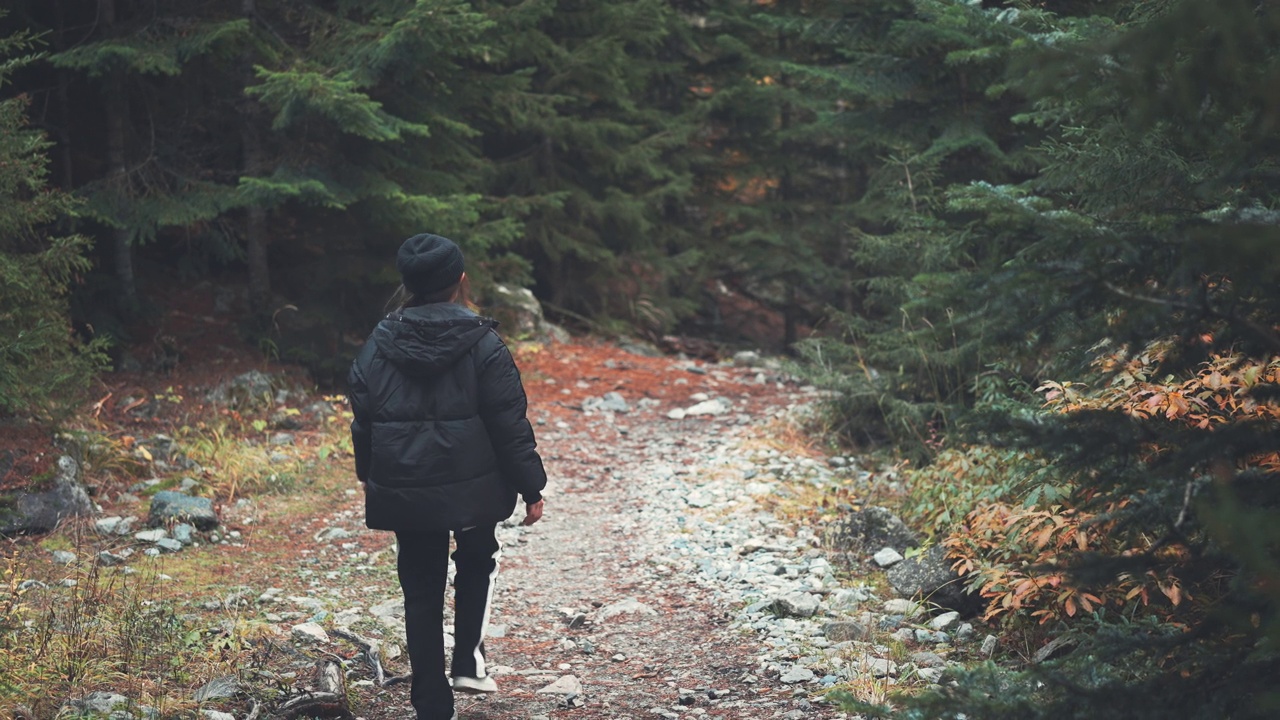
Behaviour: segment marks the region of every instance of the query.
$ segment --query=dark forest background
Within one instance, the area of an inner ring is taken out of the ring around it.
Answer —
[[[244,335],[324,374],[344,365],[394,287],[393,251],[404,237],[425,230],[455,238],[468,254],[480,297],[494,282],[530,286],[554,317],[584,329],[651,338],[678,333],[796,353],[806,376],[832,392],[822,431],[834,442],[888,450],[914,468],[904,510],[929,527],[988,605],[987,618],[1033,633],[1071,636],[1081,648],[1015,682],[994,663],[915,703],[916,717],[1275,717],[1280,666],[1280,502],[1276,388],[1280,381],[1280,4],[1270,0],[844,0],[218,0],[8,0],[0,33],[0,415],[48,423],[128,342],[133,321],[161,310],[150,290],[162,281],[241,289]],[[733,321],[729,307],[778,322],[763,336]],[[285,306],[298,324],[289,339],[275,335]]]

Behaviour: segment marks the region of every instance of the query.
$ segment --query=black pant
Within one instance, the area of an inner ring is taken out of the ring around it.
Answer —
[[[397,569],[405,600],[407,645],[413,674],[411,702],[421,720],[448,720],[453,712],[452,686],[445,672],[443,638],[444,595],[448,567],[449,531],[434,532],[396,532],[399,549]],[[455,644],[450,670],[451,676],[486,677],[483,642],[500,555],[500,546],[495,536],[495,524],[454,532],[457,548],[452,556],[456,566],[455,585]]]

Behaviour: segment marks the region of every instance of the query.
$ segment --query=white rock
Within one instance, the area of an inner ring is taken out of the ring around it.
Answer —
[[[885,547],[874,554],[872,558],[876,565],[880,567],[885,568],[892,566],[900,562],[904,559],[900,553],[891,547]]]
[[[577,677],[573,675],[565,675],[550,684],[536,691],[539,694],[581,695],[582,691],[582,687],[581,683]]]
[[[718,399],[704,401],[685,409],[685,416],[716,415],[722,415],[729,412],[731,408],[727,401],[717,398]]]
[[[891,660],[883,658],[867,658],[862,661],[861,665],[863,670],[870,673],[875,677],[880,678],[890,676],[896,676],[898,673],[898,667],[896,663]]]
[[[908,599],[896,598],[885,602],[884,607],[884,612],[891,615],[903,615],[908,617],[912,617],[922,611],[921,607]]]
[[[804,618],[811,617],[817,613],[819,606],[819,600],[816,596],[806,593],[791,593],[778,598],[777,603],[780,610],[785,614]]]
[[[597,612],[597,620],[604,621],[622,614],[635,614],[651,616],[655,616],[658,614],[656,610],[639,602],[633,598],[630,598],[602,607]]]
[[[331,642],[325,630],[317,623],[309,622],[293,626],[291,632],[294,637],[303,640],[325,643]]]
[[[780,676],[779,681],[785,684],[793,684],[812,681],[815,677],[815,673],[811,670],[807,668],[797,666],[792,668]]]
[[[942,614],[934,618],[928,623],[929,627],[935,630],[941,630],[945,629],[956,622],[959,618],[959,612],[951,611]]]

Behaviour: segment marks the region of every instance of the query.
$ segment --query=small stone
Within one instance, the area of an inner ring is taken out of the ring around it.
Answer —
[[[78,557],[72,552],[60,550],[56,550],[51,552],[52,561],[57,564],[66,566],[75,563]]]
[[[170,538],[162,538],[156,542],[156,547],[165,552],[174,553],[181,551],[185,546],[178,540]]]
[[[921,679],[928,683],[934,684],[938,684],[941,680],[945,672],[944,668],[931,667],[926,668],[919,668],[916,673]]]
[[[101,534],[109,534],[114,533],[116,528],[123,520],[121,516],[111,516],[98,519],[94,523],[95,531]]]
[[[315,534],[314,539],[317,543],[352,538],[352,532],[340,527],[328,527]]]
[[[794,684],[812,681],[816,677],[813,671],[807,668],[797,666],[790,669],[779,678],[780,682],[787,684]]]
[[[993,635],[987,635],[984,639],[980,648],[980,652],[983,657],[991,657],[998,645],[998,638]]]
[[[294,637],[302,640],[325,643],[330,642],[330,638],[322,627],[317,623],[309,622],[294,626],[291,631]]]
[[[204,720],[236,720],[235,716],[229,713],[213,710],[206,709],[201,711]]]
[[[898,551],[890,547],[884,547],[873,555],[872,559],[875,564],[882,568],[890,567],[901,562],[904,558]]]
[[[580,681],[573,675],[564,675],[552,683],[536,691],[539,694],[576,695],[581,695],[582,691],[582,686]]]
[[[955,633],[955,639],[959,642],[966,642],[973,639],[975,637],[976,633],[972,624],[968,623],[962,623],[957,629]]]
[[[126,558],[123,554],[119,554],[106,551],[102,551],[96,556],[99,564],[110,567],[119,565],[125,562]]]
[[[172,538],[178,541],[185,545],[191,545],[194,541],[194,536],[195,528],[191,524],[181,523],[174,526],[172,532]]]
[[[149,542],[154,543],[166,537],[167,533],[164,529],[158,528],[138,532],[134,534],[135,539],[142,542]]]
[[[893,615],[900,615],[908,617],[913,617],[922,611],[921,607],[908,599],[896,598],[885,602],[884,607],[884,612]]]
[[[784,614],[796,617],[805,618],[814,616],[817,612],[819,607],[819,601],[817,597],[808,593],[790,593],[777,599],[776,604],[779,611]]]
[[[929,627],[935,630],[943,630],[956,622],[959,618],[959,612],[951,611],[942,614],[935,617],[928,623]]]
[[[603,607],[597,612],[597,618],[601,621],[607,620],[621,614],[633,614],[651,616],[655,616],[658,614],[656,610],[633,599],[629,598]]]
[[[866,627],[859,623],[852,621],[839,621],[826,624],[823,628],[823,636],[833,642],[859,641],[866,640],[869,634]]]
[[[879,678],[891,676],[896,676],[898,672],[898,667],[896,663],[891,660],[883,658],[868,658],[862,661],[862,667],[864,671],[869,672],[875,677]]]

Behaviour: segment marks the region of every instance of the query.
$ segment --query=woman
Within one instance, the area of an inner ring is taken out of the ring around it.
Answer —
[[[396,256],[405,301],[379,323],[353,363],[349,376],[349,398],[355,415],[351,427],[357,476],[365,490],[367,527],[395,532],[399,548],[398,573],[404,595],[408,649],[413,675],[411,701],[419,720],[455,719],[453,692],[495,693],[497,683],[487,674],[483,644],[500,552],[495,525],[513,514],[519,494],[525,502],[525,526],[541,519],[546,476],[526,414],[527,401],[514,360],[494,330],[496,323],[459,304],[466,281],[462,252],[452,241],[430,233],[406,239]],[[448,678],[445,673],[442,627],[450,532],[455,540],[455,645]]]

